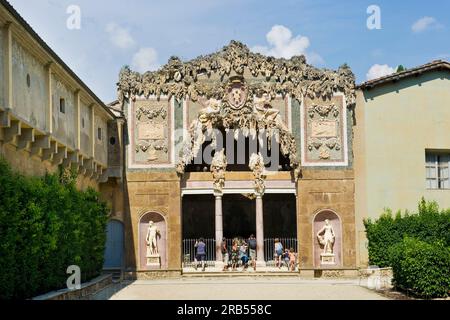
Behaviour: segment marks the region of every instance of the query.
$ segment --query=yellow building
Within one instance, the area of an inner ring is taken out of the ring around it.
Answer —
[[[421,66],[363,83],[358,87],[354,129],[355,206],[356,224],[358,236],[359,262],[362,266],[367,263],[367,253],[363,222],[363,218],[376,218],[382,213],[384,208],[389,208],[394,211],[407,209],[413,211],[417,209],[417,204],[421,197],[437,201],[440,206],[446,208],[450,207],[449,163],[450,159],[450,63],[445,61],[435,61]]]
[[[98,189],[101,181],[106,182],[108,178],[108,122],[115,119],[114,115],[105,105],[47,45],[7,2],[2,1],[0,10],[0,154],[8,160],[15,169],[29,175],[43,175],[46,171],[55,172],[59,165],[76,168],[80,174],[77,181],[80,188],[91,186]]]

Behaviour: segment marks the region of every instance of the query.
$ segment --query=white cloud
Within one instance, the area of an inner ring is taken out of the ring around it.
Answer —
[[[395,72],[394,68],[391,67],[386,64],[382,65],[376,64],[371,67],[366,75],[367,79],[367,80],[371,80],[385,76],[389,75]]]
[[[127,29],[124,28],[115,23],[109,23],[106,28],[106,31],[109,33],[110,37],[110,41],[116,46],[122,49],[127,49],[132,47],[135,45],[135,41]]]
[[[148,47],[150,48],[142,48],[137,52],[133,55],[132,62],[132,67],[133,69],[142,73],[148,71],[153,71],[159,68],[158,60],[158,56],[157,51],[153,48]]]
[[[272,56],[278,58],[284,58],[288,59],[296,55],[305,55],[309,63],[316,63],[323,64],[324,62],[322,58],[318,54],[313,52],[309,53],[307,51],[310,45],[310,41],[308,37],[299,35],[294,38],[290,29],[282,25],[274,25],[266,35],[266,38],[269,46],[255,46],[250,50],[261,53],[265,55]]]
[[[411,28],[413,32],[417,33],[422,32],[428,29],[437,29],[442,27],[434,17],[433,17],[426,16],[421,18],[414,23]]]

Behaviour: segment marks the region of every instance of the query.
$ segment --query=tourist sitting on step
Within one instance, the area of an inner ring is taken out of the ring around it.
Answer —
[[[249,259],[247,253],[247,245],[244,240],[240,246],[239,255],[241,262],[241,264],[243,268],[242,270],[244,271],[245,270],[248,268],[248,263]]]
[[[286,266],[289,271],[290,258],[290,254],[289,249],[286,248],[284,253],[283,256],[284,266]]]

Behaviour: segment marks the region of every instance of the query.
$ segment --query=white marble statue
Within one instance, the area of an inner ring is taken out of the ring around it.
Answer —
[[[160,236],[160,232],[157,227],[154,223],[153,221],[150,221],[148,225],[147,236],[146,234],[147,253],[147,257],[151,256],[155,256],[159,255],[159,253],[157,243],[157,237]]]
[[[317,236],[319,243],[324,246],[324,250],[323,253],[326,254],[333,254],[333,247],[335,240],[335,234],[333,228],[328,219],[325,219],[325,225],[318,231]]]

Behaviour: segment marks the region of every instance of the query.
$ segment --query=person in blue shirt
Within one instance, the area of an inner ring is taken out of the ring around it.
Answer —
[[[195,243],[194,247],[196,248],[196,263],[194,266],[195,270],[197,270],[199,263],[199,261],[202,267],[202,271],[205,271],[206,253],[206,245],[203,238],[201,238]]]
[[[247,253],[247,244],[243,241],[240,247],[239,255],[240,257],[243,268],[242,270],[246,270],[248,267],[248,263],[249,259]]]

